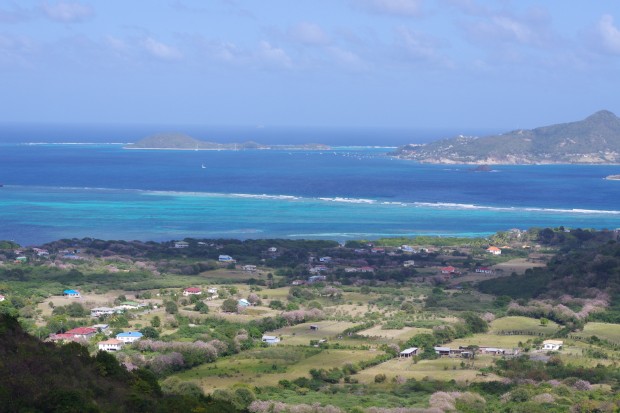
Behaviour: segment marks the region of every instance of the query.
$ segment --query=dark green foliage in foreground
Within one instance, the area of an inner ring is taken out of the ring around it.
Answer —
[[[552,259],[546,267],[527,270],[524,275],[514,275],[507,277],[484,281],[479,284],[479,288],[483,292],[500,296],[504,295],[514,298],[530,298],[544,295],[559,296],[566,294],[581,297],[590,287],[615,294],[620,293],[620,243],[604,238],[598,239],[603,236],[596,232],[597,237],[586,231],[575,232],[579,237],[574,236],[570,240],[570,245],[579,240],[583,240],[578,248],[567,247],[565,252],[561,252]],[[550,242],[556,242],[557,234],[550,230],[546,229],[541,232],[541,237],[547,236]]]
[[[225,401],[216,401],[201,395],[197,397],[173,395],[164,396],[153,373],[145,370],[127,371],[112,355],[102,351],[91,357],[86,348],[74,342],[60,347],[50,343],[43,343],[24,332],[15,318],[0,314],[0,411],[5,412],[120,412],[178,412],[183,411],[232,412],[241,411]]]

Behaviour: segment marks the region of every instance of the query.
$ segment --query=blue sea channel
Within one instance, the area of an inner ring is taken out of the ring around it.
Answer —
[[[166,240],[190,237],[213,238],[321,238],[341,241],[392,236],[436,235],[449,236],[479,236],[513,228],[545,227],[620,228],[620,181],[604,180],[607,175],[620,174],[620,166],[578,166],[572,165],[496,166],[489,172],[475,172],[468,165],[430,165],[395,159],[385,154],[393,149],[370,147],[337,147],[322,151],[276,150],[210,151],[128,150],[117,144],[34,144],[12,143],[0,146],[0,239],[14,240],[26,246],[62,238],[87,237],[110,239]]]

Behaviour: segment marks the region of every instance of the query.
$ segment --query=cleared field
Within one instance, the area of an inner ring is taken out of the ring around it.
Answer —
[[[432,333],[432,329],[425,328],[409,327],[405,327],[399,330],[382,330],[381,325],[377,325],[369,329],[363,331],[359,334],[364,336],[373,337],[378,337],[387,339],[395,341],[405,341],[417,334],[426,333]]]
[[[620,325],[618,324],[603,323],[597,322],[588,322],[584,327],[583,331],[581,332],[574,333],[575,336],[580,336],[586,338],[593,336],[610,341],[611,342],[620,344]]]
[[[491,374],[484,376],[480,375],[477,369],[490,366],[493,362],[492,356],[480,356],[475,360],[472,368],[462,369],[460,364],[467,361],[460,358],[451,358],[445,357],[434,360],[424,360],[420,361],[415,365],[411,359],[393,359],[381,364],[362,371],[355,376],[361,383],[370,383],[374,382],[374,377],[378,374],[385,374],[388,382],[397,376],[405,378],[413,378],[420,381],[426,377],[439,380],[455,380],[461,382],[468,381],[470,382],[499,380],[498,376]]]
[[[512,272],[519,274],[523,274],[527,269],[537,267],[544,267],[546,264],[542,262],[532,262],[525,258],[517,258],[493,266],[492,268],[496,271],[496,276],[507,276],[512,274]],[[497,273],[499,270],[499,275]]]
[[[384,353],[375,351],[361,350],[324,350],[319,353],[307,356],[290,354],[289,359],[283,359],[279,357],[270,358],[269,355],[259,352],[255,353],[256,357],[248,359],[246,354],[241,354],[197,367],[177,375],[180,379],[193,381],[201,387],[207,394],[218,388],[229,388],[238,382],[260,386],[276,385],[282,379],[292,380],[301,376],[309,377],[309,371],[314,368],[324,368],[341,367],[348,363],[356,363],[360,361],[369,360]],[[287,351],[288,347],[284,346],[281,351]],[[280,349],[281,345],[274,348]],[[288,360],[294,361],[291,364]]]
[[[346,329],[355,325],[355,323],[324,320],[326,321],[323,321],[299,324],[294,326],[282,328],[277,330],[265,333],[265,334],[270,335],[280,336],[284,344],[293,345],[308,345],[310,340],[328,339],[336,336]],[[309,326],[314,325],[318,326],[318,330],[311,330]]]
[[[463,346],[473,345],[509,349],[517,347],[519,342],[525,342],[536,338],[535,336],[521,335],[506,335],[484,334],[474,334],[473,336],[455,340],[446,345],[452,348]]]
[[[553,334],[559,327],[559,325],[550,320],[546,326],[540,325],[540,321],[537,319],[520,316],[510,316],[508,317],[503,317],[495,320],[490,323],[490,333],[501,331],[525,331],[540,334]]]

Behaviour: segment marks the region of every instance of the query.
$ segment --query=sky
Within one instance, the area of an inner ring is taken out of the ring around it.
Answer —
[[[172,124],[268,127],[387,128],[494,128],[502,131],[579,120],[603,108],[620,115],[620,2],[614,0],[584,2],[516,0],[145,0],[54,1],[0,0],[0,123]]]

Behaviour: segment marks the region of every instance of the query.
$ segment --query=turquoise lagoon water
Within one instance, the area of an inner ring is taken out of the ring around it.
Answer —
[[[384,154],[390,149],[342,147],[327,151],[167,151],[125,150],[119,145],[37,145],[11,144],[0,146],[0,228],[0,239],[11,239],[23,244],[36,244],[61,238],[88,237],[112,239],[168,240],[189,237],[220,238],[320,238],[341,240],[390,236],[437,235],[478,236],[512,228],[545,227],[620,228],[620,182],[602,179],[607,175],[620,173],[619,166],[498,166],[491,172],[472,172],[469,166],[426,165],[392,159]]]

